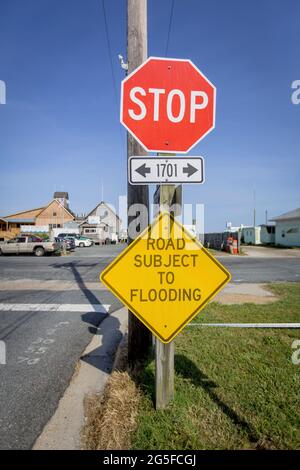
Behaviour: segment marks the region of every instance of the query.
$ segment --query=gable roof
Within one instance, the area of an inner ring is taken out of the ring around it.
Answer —
[[[120,220],[121,220],[117,213],[106,203],[103,201],[100,202],[100,203],[96,205],[96,206],[91,212],[87,214],[86,219],[90,216],[91,216],[94,211],[96,211],[96,209],[100,206],[104,206],[108,209]]]
[[[48,205],[43,208],[39,214],[40,216],[41,214],[44,210],[45,210],[54,202],[56,203],[64,210],[68,213],[74,218],[75,218],[75,214],[69,209],[68,209],[56,199],[54,199],[56,198],[52,199]]]
[[[29,220],[34,223],[34,219],[37,217],[54,202],[55,202],[74,218],[76,218],[76,215],[69,209],[68,209],[61,204],[60,201],[55,198],[53,198],[47,205],[38,208],[21,211],[2,217],[3,220],[11,221],[11,219],[22,219],[22,221]],[[26,218],[26,214],[27,214],[30,213],[30,217]]]
[[[277,217],[275,217],[272,219],[269,220],[273,221],[282,221],[292,219],[296,219],[300,218],[300,207],[289,212],[283,214]]]
[[[36,212],[35,216],[39,214],[45,207],[41,207],[39,208],[31,209],[17,212],[17,213],[10,214],[6,216],[3,217],[6,219],[8,219],[14,217],[15,219],[17,215],[19,219],[21,215],[24,215],[28,213]],[[22,218],[24,218],[23,216]],[[31,216],[30,218],[32,218]]]

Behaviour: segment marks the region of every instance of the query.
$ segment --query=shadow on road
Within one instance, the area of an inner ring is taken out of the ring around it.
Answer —
[[[91,305],[95,304],[98,305],[102,305],[101,301],[99,301],[95,295],[88,289],[79,272],[77,267],[95,267],[98,263],[90,264],[84,264],[77,261],[62,263],[55,263],[50,266],[56,269],[68,270],[72,273],[77,284],[79,288],[86,298]]]
[[[105,372],[110,373],[112,370],[115,353],[123,335],[120,329],[120,321],[116,317],[108,315],[104,322],[97,328],[93,326],[89,327],[89,331],[97,336],[97,344],[100,345],[90,352],[81,357],[81,360]],[[82,314],[83,321],[90,323],[89,314]]]
[[[80,358],[83,361],[107,373],[111,373],[115,353],[119,343],[122,338],[122,333],[120,330],[120,323],[117,318],[106,313],[102,313],[91,310],[90,312],[84,313],[81,317],[83,321],[89,325],[88,329],[90,333],[96,335],[99,346]],[[78,270],[78,267],[93,267],[97,264],[85,264],[75,261],[60,264],[62,263],[57,263],[51,266],[58,269],[68,269],[72,273],[79,288],[86,298],[90,305],[103,305],[101,301],[88,289]]]

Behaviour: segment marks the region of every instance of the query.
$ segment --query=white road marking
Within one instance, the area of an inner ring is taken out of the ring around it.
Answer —
[[[55,336],[57,330],[68,325],[70,322],[67,321],[63,322],[56,323],[53,328],[46,330],[46,335],[49,337],[43,338],[45,337],[39,337],[30,343],[25,351],[23,356],[19,356],[17,360],[17,364],[34,365],[40,362],[41,356],[47,352],[50,346],[52,346],[55,342],[55,338],[48,338],[51,336]]]
[[[59,312],[91,312],[91,311],[99,313],[108,313],[111,305],[105,304],[14,304],[0,303],[0,311],[25,311],[30,312],[39,311],[46,312],[50,311]]]
[[[243,328],[300,328],[300,323],[191,323],[187,326],[214,327],[222,327]]]
[[[0,291],[4,291],[19,290],[23,291],[44,290],[58,291],[77,290],[107,290],[107,288],[101,283],[99,281],[95,282],[87,282],[79,284],[75,281],[51,280],[43,280],[23,279],[21,280],[0,280]]]

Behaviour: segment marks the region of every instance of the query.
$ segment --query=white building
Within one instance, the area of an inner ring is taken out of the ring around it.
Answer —
[[[105,244],[103,243],[117,242],[120,238],[121,220],[119,217],[109,205],[102,201],[102,202],[95,207],[87,216],[84,222],[80,224],[81,233],[85,236],[90,238],[96,243]]]
[[[253,227],[249,226],[247,227],[243,227],[242,229],[242,233],[241,237],[242,243],[248,244],[257,245],[261,244],[261,226],[257,226]]]
[[[261,229],[260,238],[262,244],[275,244],[275,225],[267,224],[263,224],[259,226],[262,228]]]
[[[290,246],[291,247],[296,246],[300,246],[300,207],[294,210],[283,214],[279,216],[272,219],[276,224],[275,233],[275,241],[276,245]]]

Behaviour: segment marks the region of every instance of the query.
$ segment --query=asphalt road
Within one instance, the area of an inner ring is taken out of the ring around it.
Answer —
[[[246,256],[228,257],[217,257],[225,267],[226,266],[232,275],[232,282],[255,283],[264,283],[284,281],[292,282],[295,281],[300,281],[300,258],[291,258],[287,257],[277,258],[251,258]]]
[[[77,362],[93,334],[107,314],[121,307],[119,301],[107,291],[100,288],[99,274],[124,246],[104,246],[79,249],[73,254],[65,257],[49,257],[39,258],[28,256],[18,256],[0,257],[0,340],[6,343],[6,365],[0,364],[0,449],[30,449],[53,413],[70,380]],[[257,258],[224,256],[219,259],[232,272],[232,282],[247,282],[300,281],[300,258]],[[29,304],[32,311],[27,311]]]
[[[0,365],[0,449],[30,449],[55,410],[60,399],[69,383],[79,358],[95,332],[95,326],[99,326],[106,315],[105,310],[112,312],[122,306],[109,292],[96,289],[92,291],[86,287],[85,282],[92,281],[98,282],[99,274],[115,255],[116,248],[113,254],[105,247],[97,257],[89,258],[88,249],[79,249],[75,257],[52,257],[38,258],[27,256],[18,256],[0,257],[0,283],[19,280],[18,291],[12,286],[0,291],[0,341],[4,341],[6,346],[6,365]],[[57,281],[57,288],[45,289],[34,285],[34,281],[41,279],[47,281],[52,280]],[[24,304],[38,305],[43,304],[44,310],[24,311]],[[3,305],[14,304],[14,311],[1,311]],[[64,283],[69,280],[75,285],[72,289],[64,290]],[[62,306],[62,311],[50,311],[54,304]],[[33,289],[24,286],[24,280],[30,280],[33,284]],[[73,305],[79,305],[83,312],[72,311]],[[45,304],[49,304],[49,311],[45,310]]]
[[[74,280],[78,275],[86,282],[98,282],[100,273],[104,268],[124,247],[124,245],[115,246],[108,246],[85,248],[78,248],[75,252],[68,256],[64,257],[50,257],[36,258],[32,256],[12,256],[0,257],[0,280],[32,279],[51,280],[55,279],[62,280]],[[287,281],[300,281],[300,257],[264,257],[232,256],[221,255],[216,257],[229,269],[232,275],[232,282],[245,282],[249,283]]]

